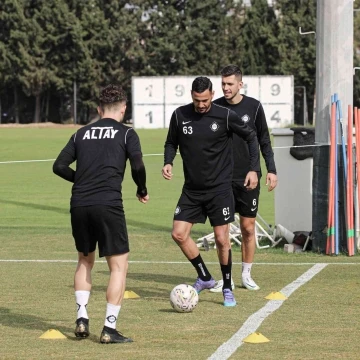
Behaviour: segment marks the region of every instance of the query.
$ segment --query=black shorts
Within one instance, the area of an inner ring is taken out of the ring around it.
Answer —
[[[129,253],[129,246],[127,230],[124,212],[122,207],[109,206],[105,205],[94,205],[92,206],[76,207],[71,209],[71,215],[72,233],[74,238],[77,251],[82,253],[86,256],[91,252],[96,251],[96,244],[98,243],[100,257]]]
[[[243,183],[237,182],[232,184],[233,189],[233,193],[235,202],[235,212],[239,213],[241,217],[255,218],[257,214],[260,190],[260,181],[256,188],[252,190],[247,190]]]
[[[223,191],[208,193],[201,193],[182,189],[183,191],[178,202],[176,209],[175,208],[174,220],[181,221],[185,221],[191,223],[205,223],[208,216],[211,226],[219,226],[230,223],[234,221],[234,201],[232,191],[231,189]]]

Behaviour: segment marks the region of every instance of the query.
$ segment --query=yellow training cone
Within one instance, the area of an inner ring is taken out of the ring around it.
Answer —
[[[46,339],[66,339],[66,335],[65,337],[60,331],[54,329],[50,329],[40,336],[39,338]]]
[[[288,298],[285,296],[280,292],[272,292],[267,296],[266,295],[265,299],[274,300],[285,300]]]
[[[132,291],[125,291],[124,295],[124,299],[132,299],[139,298],[141,297],[134,292]]]
[[[250,343],[263,343],[271,341],[268,339],[260,333],[256,332],[251,334],[243,340],[243,342]]]

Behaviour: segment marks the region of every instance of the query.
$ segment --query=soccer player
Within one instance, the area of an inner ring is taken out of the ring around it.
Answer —
[[[144,166],[139,138],[135,131],[121,123],[125,114],[127,97],[125,92],[120,86],[110,84],[101,91],[97,110],[101,118],[96,122],[83,127],[74,134],[59,155],[53,166],[54,173],[66,180],[73,182],[71,201],[71,216],[72,232],[78,254],[78,262],[74,278],[74,286],[77,309],[77,316],[75,332],[76,337],[85,338],[89,336],[89,319],[87,311],[87,306],[92,285],[91,274],[95,259],[96,244],[98,244],[100,257],[105,257],[110,271],[110,277],[106,294],[107,303],[105,321],[100,337],[100,343],[119,343],[132,342],[132,339],[126,337],[116,330],[116,322],[118,318],[124,294],[128,264],[129,243],[122,199],[121,187],[128,158],[130,161],[132,177],[137,187],[136,196],[140,202],[145,204],[149,199],[146,186],[146,171]],[[71,169],[70,164],[76,161],[76,170]]]
[[[258,290],[259,286],[253,280],[251,274],[251,270],[256,247],[255,221],[258,209],[258,205],[260,190],[260,181],[255,189],[249,189],[244,186],[244,180],[251,167],[250,157],[246,144],[243,139],[235,134],[233,138],[234,167],[233,172],[233,192],[235,200],[235,211],[239,213],[242,238],[242,286],[249,290]],[[229,65],[221,69],[223,97],[215,100],[214,103],[225,107],[237,113],[241,121],[245,123],[255,130],[262,155],[265,161],[267,170],[266,183],[268,187],[268,191],[272,191],[277,185],[277,179],[276,170],[269,132],[266,119],[262,105],[259,101],[253,98],[240,94],[240,90],[243,86],[241,69],[234,65]],[[221,292],[224,282],[220,279],[212,290],[212,292]],[[261,170],[258,174],[259,180],[261,177]],[[232,288],[234,284],[232,280]]]
[[[236,301],[231,289],[231,271],[232,263],[229,236],[229,225],[234,219],[234,201],[231,186],[233,166],[232,146],[231,142],[232,134],[235,133],[247,142],[250,162],[249,171],[244,180],[246,186],[250,189],[256,188],[258,180],[257,173],[260,169],[258,144],[255,131],[242,122],[235,113],[222,106],[212,103],[214,94],[211,81],[206,77],[197,77],[192,84],[191,94],[193,102],[187,105],[177,108],[172,115],[165,145],[164,166],[162,170],[163,177],[171,181],[173,163],[178,147],[183,161],[183,168],[185,180],[181,195],[175,210],[172,233],[172,237],[187,258],[195,268],[198,276],[194,286],[198,293],[205,289],[213,288],[215,283],[200,254],[197,246],[190,236],[191,229],[194,223],[205,223],[207,216],[214,231],[221,271],[223,276],[224,284],[223,288],[224,306],[236,306]]]

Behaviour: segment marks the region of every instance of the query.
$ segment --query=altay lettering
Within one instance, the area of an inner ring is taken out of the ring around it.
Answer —
[[[105,138],[111,139],[109,138],[114,139],[114,138],[116,134],[119,130],[114,130],[113,127],[91,127],[91,129],[86,131],[83,137],[83,140],[98,139],[107,139]]]

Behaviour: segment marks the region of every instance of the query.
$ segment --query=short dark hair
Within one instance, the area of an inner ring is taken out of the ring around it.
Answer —
[[[127,97],[126,93],[120,85],[112,84],[108,84],[110,85],[105,86],[100,92],[99,100],[101,109],[107,108],[107,109],[118,106],[120,102],[121,103],[126,103],[127,101]]]
[[[196,77],[192,84],[192,91],[199,93],[201,93],[207,90],[212,91],[212,83],[210,79],[206,77]]]
[[[234,75],[240,80],[242,80],[242,72],[240,68],[238,66],[234,65],[226,65],[221,71],[221,76],[226,77]]]

